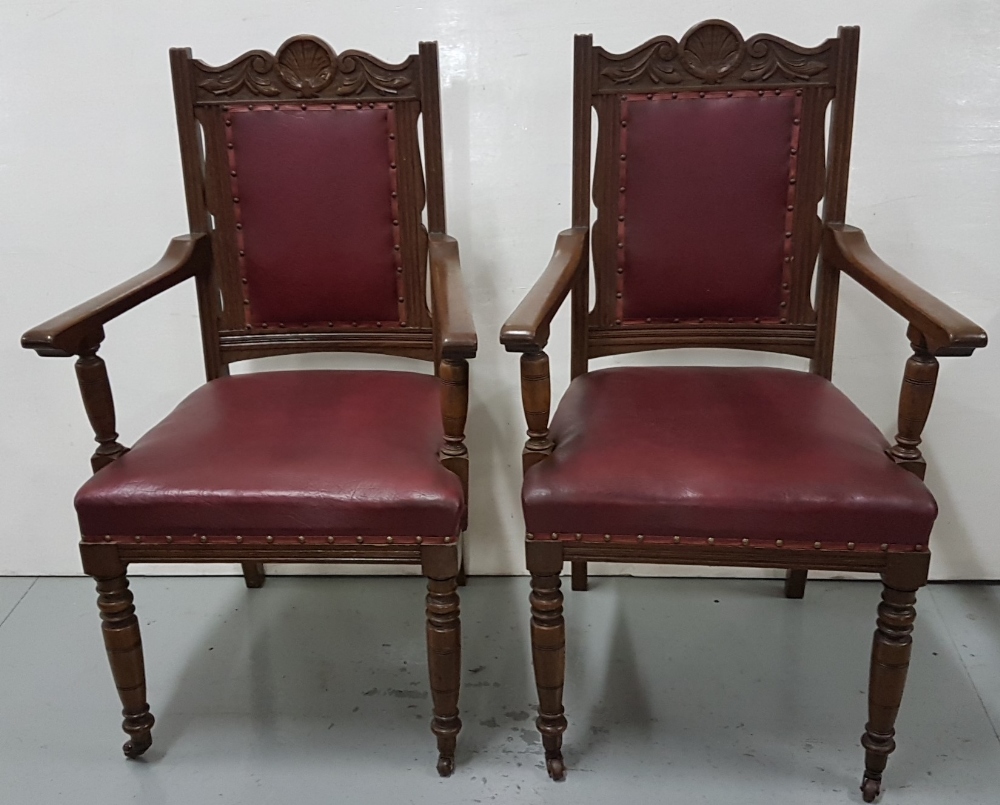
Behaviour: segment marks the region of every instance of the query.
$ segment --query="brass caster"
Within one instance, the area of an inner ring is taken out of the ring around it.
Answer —
[[[863,799],[866,803],[871,803],[878,797],[880,790],[881,780],[871,777],[866,772],[861,787]]]
[[[546,765],[549,776],[555,781],[560,781],[564,780],[566,771],[561,753],[557,750],[552,752],[546,752]]]
[[[136,736],[130,740],[125,742],[123,746],[123,751],[126,757],[132,759],[138,758],[150,748],[152,742],[151,735],[148,731],[145,735]]]
[[[437,764],[437,771],[441,777],[448,777],[453,773],[454,767],[454,759],[452,756],[444,755],[440,755]]]

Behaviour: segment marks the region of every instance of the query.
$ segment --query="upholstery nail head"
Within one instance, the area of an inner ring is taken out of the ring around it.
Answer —
[[[800,123],[800,119],[798,118],[794,118],[793,120],[793,124],[795,125],[799,125]]]
[[[708,539],[707,537],[707,542],[709,545],[713,545],[715,544],[715,540],[713,537],[709,537]]]
[[[641,542],[644,540],[644,535],[640,534],[638,535],[637,536],[637,540]]]
[[[680,537],[675,535],[673,538],[673,542],[675,543],[679,543],[681,538]]]
[[[731,97],[733,96],[733,92],[731,91],[727,91],[727,97]]]
[[[267,535],[265,540],[269,543],[273,543],[274,539],[273,535]]]
[[[300,544],[305,543],[306,539],[304,535],[299,535],[298,540]]]
[[[854,550],[855,548],[855,543],[853,542],[848,542],[846,547],[850,550]]]
[[[701,98],[705,98],[706,97],[706,93],[702,91],[702,92],[699,93],[699,97]]]
[[[248,108],[249,110],[253,110],[254,108],[254,104],[248,104]]]
[[[776,89],[775,88],[774,93],[776,96],[780,96],[781,92],[781,90],[780,89]]]
[[[275,110],[279,110],[279,104],[273,104],[273,109]]]
[[[142,538],[140,535],[136,535],[135,537],[135,541],[137,542],[141,542]]]
[[[881,544],[880,548],[883,552],[888,551],[889,546],[887,546],[889,545],[885,543]]]
[[[388,103],[387,106],[388,109],[394,109],[394,103]]]
[[[423,540],[422,541],[422,536],[418,535],[419,536],[416,536],[415,540],[417,544],[421,544]]]
[[[204,544],[205,543],[207,543],[208,539],[206,535],[202,535],[200,538],[200,542]]]
[[[784,324],[788,323],[786,318],[781,318],[779,322],[779,323]]]
[[[172,543],[173,539],[173,537],[169,535],[167,535],[166,538],[165,537],[167,543]]]
[[[237,535],[235,538],[235,539],[237,543],[241,543],[243,542],[243,538],[241,535]]]
[[[335,540],[335,537],[331,535],[327,537],[327,539],[328,543],[333,544]]]
[[[374,102],[369,102],[369,104],[368,104],[370,109],[374,109],[375,107],[375,106]]]
[[[671,94],[671,98],[673,99],[677,99],[678,97],[678,93],[674,92]]]
[[[749,545],[749,539],[747,538],[743,538],[745,539],[742,539],[741,543],[744,547]]]
[[[359,535],[359,536],[356,537],[356,540],[358,544],[363,544],[363,537]]]
[[[761,97],[763,97],[764,93],[764,91],[759,89],[758,94]]]
[[[528,532],[527,534],[526,532],[526,539],[531,540],[535,537],[534,536],[532,533]]]
[[[784,543],[782,539],[777,539],[775,543],[777,547],[783,547]]]
[[[301,103],[301,108],[302,110],[306,110],[307,109],[307,105],[303,103],[302,105]]]
[[[917,551],[919,551],[923,550],[923,546],[920,544],[916,544],[914,549]]]
[[[359,101],[356,105],[357,110],[358,109],[362,109],[363,108],[363,104],[360,102]]]
[[[451,541],[451,537],[449,536],[445,536],[444,538],[444,542],[446,543],[450,543]]]
[[[814,543],[814,548],[817,549],[821,549],[822,545],[822,543],[818,541]]]
[[[616,325],[620,325],[621,324],[621,320],[620,319],[616,319],[615,322]]]
[[[387,544],[392,544],[393,542],[393,537],[391,536],[387,536],[386,540]]]
[[[582,534],[580,533],[576,533],[575,535],[575,539],[578,541],[582,540]]]
[[[797,90],[796,91],[796,96],[800,96],[802,95],[802,91],[803,90],[799,89]]]
[[[111,537],[110,535],[106,535],[105,534],[104,539],[106,542],[110,542],[111,541]]]
[[[553,541],[554,540],[558,539],[558,533],[556,532],[551,532],[550,537]]]
[[[611,535],[609,534],[605,534],[604,537],[604,541],[606,542],[610,542],[611,540]]]
[[[626,186],[620,186],[619,188],[619,192],[622,193],[624,193],[626,188],[624,187]]]
[[[626,156],[624,153],[620,155],[621,162],[626,160]]]
[[[651,317],[648,317],[644,320],[648,323],[651,323],[652,320]],[[622,295],[620,293],[616,295],[620,299]]]

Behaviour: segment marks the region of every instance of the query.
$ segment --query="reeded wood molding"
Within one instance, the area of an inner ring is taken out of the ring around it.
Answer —
[[[500,341],[509,352],[529,352],[543,349],[547,345],[551,320],[566,297],[574,282],[585,255],[588,241],[588,231],[586,227],[575,227],[559,232],[553,254],[544,272],[501,328]]]
[[[447,235],[438,233],[429,233],[429,252],[432,312],[437,350],[441,358],[454,360],[475,358],[477,350],[477,336],[468,298],[462,277],[457,240]]]
[[[987,345],[987,335],[983,329],[885,263],[872,251],[862,230],[843,224],[828,224],[824,232],[823,245],[823,259],[851,277],[891,308],[910,322],[924,337],[928,351],[935,356],[966,356]]]
[[[252,50],[223,66],[211,66],[199,60],[193,62],[195,73],[195,102],[200,103],[243,101],[331,100],[383,98],[416,98],[419,86],[417,59],[412,55],[400,64],[388,64],[363,51],[350,50],[338,55],[324,40],[310,36],[296,36],[285,41],[273,55],[265,50]]]
[[[678,41],[668,36],[657,37],[624,54],[611,53],[598,48],[596,93],[631,91],[649,92],[690,87],[716,86],[725,83],[729,86],[782,85],[808,83],[823,85],[832,83],[837,57],[836,40],[828,40],[814,48],[804,48],[770,34],[758,34],[745,41],[733,24],[713,18],[695,25]]]
[[[104,337],[103,325],[107,322],[154,296],[193,276],[211,271],[212,256],[210,236],[203,234],[190,234],[173,238],[164,255],[158,263],[138,275],[26,332],[21,339],[22,347],[35,350],[41,356],[67,357],[82,354],[100,344]]]

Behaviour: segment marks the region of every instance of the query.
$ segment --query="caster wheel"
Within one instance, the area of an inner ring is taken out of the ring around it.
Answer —
[[[138,758],[148,750],[152,742],[151,735],[147,734],[144,736],[138,736],[124,743],[123,748],[124,755],[128,758],[133,759]]]
[[[560,753],[556,753],[551,757],[546,757],[546,765],[549,776],[555,781],[560,781],[564,780],[566,771],[563,759]]]
[[[865,776],[862,783],[861,788],[863,799],[866,803],[871,803],[877,798],[880,792],[880,780]]]
[[[437,764],[437,771],[441,777],[448,777],[453,773],[454,767],[454,758],[450,756],[440,755]]]

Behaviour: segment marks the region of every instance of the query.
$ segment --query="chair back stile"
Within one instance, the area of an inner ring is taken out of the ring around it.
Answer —
[[[590,35],[576,37],[575,59],[573,224],[590,227],[590,191],[597,214],[590,233],[596,303],[588,310],[590,267],[584,264],[573,290],[573,377],[584,373],[590,358],[669,347],[725,347],[785,353],[811,358],[813,372],[829,377],[836,314],[837,272],[819,267],[815,305],[811,293],[824,223],[844,220],[859,30],[849,26],[815,48],[804,48],[764,33],[745,40],[735,27],[718,19],[694,26],[678,41],[663,35],[621,55],[593,45]],[[597,112],[597,146],[591,183],[591,109]],[[832,101],[829,145],[823,128]]]
[[[387,64],[366,53],[352,50],[338,54],[320,38],[301,36],[287,40],[274,54],[253,50],[220,67],[193,59],[188,48],[170,51],[189,222],[192,231],[212,233],[213,273],[198,288],[206,371],[209,379],[227,374],[229,363],[254,357],[320,351],[359,351],[434,360],[432,321],[426,298],[428,233],[422,219],[426,201],[429,227],[445,231],[436,43],[421,43],[419,51],[398,64]],[[426,189],[417,128],[422,118],[428,185]]]

